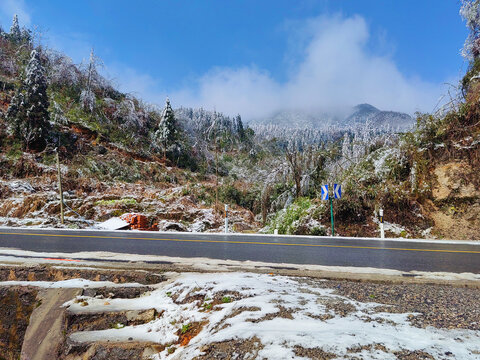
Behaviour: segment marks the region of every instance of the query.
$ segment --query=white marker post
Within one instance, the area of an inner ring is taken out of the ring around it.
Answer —
[[[384,232],[383,215],[383,209],[379,209],[380,226],[380,233],[382,240],[384,237]]]
[[[229,205],[225,204],[225,231],[223,232],[228,233],[228,206]]]

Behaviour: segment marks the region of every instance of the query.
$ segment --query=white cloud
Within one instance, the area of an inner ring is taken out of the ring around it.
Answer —
[[[13,15],[17,14],[19,18],[19,22],[21,26],[26,25],[26,26],[30,25],[31,21],[31,16],[24,1],[25,0],[0,0],[0,15],[1,23],[4,27],[7,32],[9,30]]]
[[[171,95],[175,102],[184,105],[212,108],[231,114],[239,113],[246,118],[259,117],[284,108],[319,109],[327,111],[334,111],[358,104],[368,102],[382,109],[402,111],[412,113],[417,110],[430,111],[436,103],[441,92],[441,86],[406,76],[400,72],[393,60],[387,56],[372,54],[367,47],[371,35],[364,19],[359,16],[345,18],[337,15],[329,18],[324,16],[307,21],[301,29],[302,36],[308,39],[300,51],[301,55],[286,81],[279,83],[266,71],[253,67],[229,68],[217,68],[198,79],[195,87],[182,89]]]
[[[46,30],[42,39],[43,45],[48,47],[53,50],[60,51],[71,58],[75,64],[85,63],[88,62],[93,43],[87,34],[79,33],[68,33],[56,34]]]
[[[279,82],[266,70],[251,65],[235,68],[215,67],[186,86],[167,92],[165,86],[151,75],[118,62],[105,65],[105,74],[116,83],[121,91],[131,93],[150,103],[162,105],[167,94],[175,106],[191,106],[217,110],[232,115],[239,113],[246,119],[258,118],[283,109],[321,110],[328,112],[343,112],[352,106],[362,103],[369,103],[383,110],[393,110],[411,113],[415,111],[431,111],[436,104],[443,86],[407,76],[401,73],[391,56],[372,53],[369,49],[371,35],[365,20],[359,16],[346,18],[339,15],[330,17],[324,16],[289,25],[288,39],[292,47],[278,56],[286,61],[287,81]],[[63,50],[77,62],[88,58],[91,42],[84,35],[74,34],[69,36],[65,35],[51,39],[52,47]]]
[[[160,86],[154,78],[148,74],[140,72],[133,68],[120,63],[114,63],[112,64],[105,64],[105,69],[104,73],[107,79],[109,79],[117,86],[120,91],[131,94],[142,99],[152,104],[163,104],[167,95],[165,91],[157,90]]]

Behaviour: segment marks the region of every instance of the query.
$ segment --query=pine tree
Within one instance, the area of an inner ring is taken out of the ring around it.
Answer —
[[[243,141],[245,137],[245,132],[242,120],[240,115],[238,114],[235,119],[235,129],[237,133],[240,140]]]
[[[163,150],[164,158],[166,158],[166,152],[169,146],[173,144],[176,140],[177,134],[177,127],[174,113],[169,100],[167,97],[165,107],[163,111],[162,116],[159,122],[158,128],[154,135],[155,139],[161,146]]]
[[[22,39],[22,35],[19,24],[18,20],[18,16],[15,14],[13,18],[12,24],[11,26],[9,35],[10,39],[11,40],[15,42],[20,42]]]
[[[49,108],[49,102],[47,94],[47,83],[45,75],[45,70],[41,63],[40,56],[36,50],[33,49],[30,60],[26,68],[26,74],[21,86],[15,94],[7,111],[7,119],[9,126],[9,130],[11,134],[22,139],[24,148],[40,149],[45,146],[47,136],[50,128],[48,106]]]

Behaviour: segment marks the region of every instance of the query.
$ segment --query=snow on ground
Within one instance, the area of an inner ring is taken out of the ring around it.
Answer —
[[[406,229],[400,225],[384,221],[384,231],[386,232],[390,232],[396,235],[401,235],[403,231],[403,233],[407,233]],[[377,215],[375,214],[372,218],[373,223],[378,224],[376,225],[380,226],[380,222]],[[377,233],[379,233],[381,229],[377,228]]]
[[[101,340],[120,341],[132,340],[156,342],[162,344],[171,344],[178,340],[177,332],[183,327],[193,323],[205,323],[201,332],[184,347],[178,347],[173,354],[169,354],[168,347],[153,359],[190,359],[201,354],[201,349],[212,343],[237,339],[244,340],[258,338],[264,347],[258,350],[257,358],[280,359],[296,358],[294,351],[295,345],[310,349],[317,348],[336,354],[340,358],[346,356],[350,347],[368,346],[357,355],[364,359],[395,359],[394,351],[406,350],[427,352],[435,358],[444,358],[446,353],[451,353],[452,358],[463,359],[478,359],[480,352],[480,333],[469,330],[446,330],[429,327],[423,329],[412,326],[407,319],[415,314],[382,312],[379,304],[358,302],[345,297],[333,294],[334,290],[318,286],[321,282],[307,279],[246,273],[229,273],[201,274],[191,273],[181,275],[163,287],[136,299],[105,299],[81,297],[82,302],[71,301],[66,304],[74,312],[98,312],[120,310],[139,310],[155,308],[164,315],[146,324],[106,330],[77,332],[71,335],[72,340],[82,342]],[[343,313],[336,311],[332,304],[349,307],[354,310]],[[376,346],[367,347],[373,344],[382,344],[384,350]],[[217,304],[212,303],[217,298]]]
[[[146,286],[138,283],[122,283],[118,284],[113,282],[107,281],[92,281],[84,279],[68,279],[70,280],[56,281],[51,282],[47,281],[6,281],[0,282],[0,286],[31,286],[45,288],[91,288],[114,287],[141,287]]]

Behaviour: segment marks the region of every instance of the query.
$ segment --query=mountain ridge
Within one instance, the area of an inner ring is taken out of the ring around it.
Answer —
[[[331,113],[323,111],[311,111],[298,109],[278,111],[269,116],[251,120],[247,123],[254,125],[262,125],[273,124],[288,128],[321,128],[333,126],[346,127],[364,124],[368,122],[374,126],[380,126],[389,127],[396,130],[402,131],[410,129],[414,124],[414,120],[410,115],[406,113],[387,110],[381,110],[370,104],[366,103],[356,105],[343,115]]]

